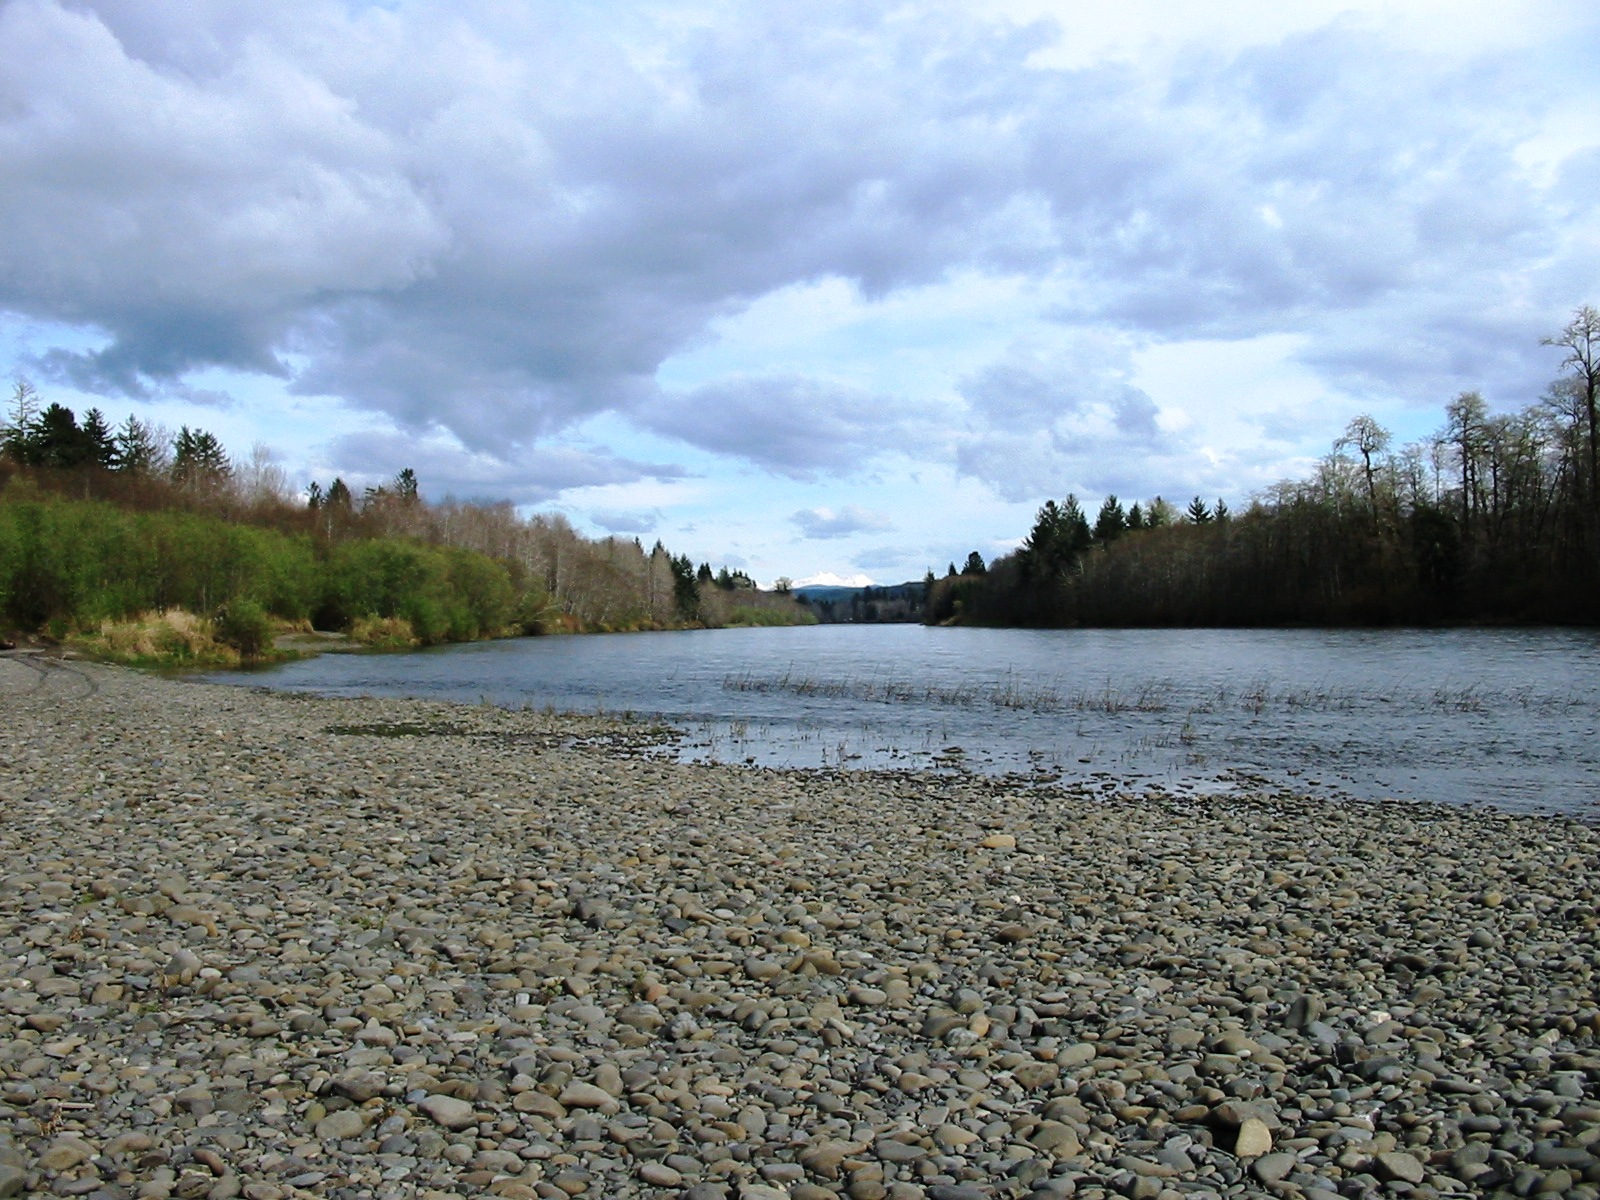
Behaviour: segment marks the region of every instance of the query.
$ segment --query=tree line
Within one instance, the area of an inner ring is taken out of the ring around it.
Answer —
[[[186,427],[175,434],[132,416],[113,430],[97,409],[80,421],[62,404],[41,405],[32,385],[19,381],[0,431],[0,620],[19,630],[66,633],[169,608],[228,617],[244,639],[259,638],[268,619],[326,630],[377,631],[386,640],[429,643],[512,633],[575,632],[802,622],[811,619],[789,596],[761,592],[743,572],[712,568],[631,539],[584,537],[560,514],[519,515],[509,502],[425,501],[410,467],[358,495],[340,478],[296,492],[263,448],[236,462],[212,433]]]
[[[1037,626],[1110,625],[1402,624],[1477,621],[1592,623],[1600,618],[1600,314],[1584,305],[1560,333],[1543,340],[1562,355],[1559,375],[1538,400],[1518,411],[1495,414],[1478,392],[1464,392],[1447,404],[1441,429],[1420,442],[1394,447],[1392,434],[1368,415],[1354,417],[1309,478],[1282,482],[1256,496],[1238,513],[1195,497],[1183,511],[1161,498],[1128,507],[1108,495],[1091,521],[1074,496],[1044,503],[1020,548],[981,569],[929,580],[928,621]]]

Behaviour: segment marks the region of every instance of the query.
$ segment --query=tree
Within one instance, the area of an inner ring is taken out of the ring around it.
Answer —
[[[1560,365],[1577,379],[1585,417],[1587,440],[1587,484],[1591,506],[1600,498],[1600,423],[1596,408],[1600,406],[1600,311],[1585,304],[1579,308],[1559,336],[1543,338],[1541,344],[1563,349],[1567,352]]]
[[[39,417],[31,440],[30,461],[39,465],[60,468],[76,468],[92,460],[93,446],[77,423],[73,411],[58,403],[51,403]]]
[[[700,595],[694,565],[687,555],[670,558],[670,565],[673,581],[674,600],[681,620],[694,620],[698,613]]]
[[[1107,544],[1117,539],[1129,528],[1129,522],[1116,495],[1108,493],[1097,514],[1093,532],[1095,540],[1102,544]]]
[[[1354,448],[1361,457],[1370,514],[1375,522],[1379,515],[1374,458],[1387,450],[1391,441],[1391,433],[1369,416],[1363,414],[1352,419],[1341,436],[1334,444],[1335,451]]]
[[[1076,567],[1082,555],[1092,543],[1092,535],[1075,495],[1069,495],[1061,505],[1050,499],[1040,509],[1033,527],[1019,552],[1024,575],[1035,579],[1051,580]]]
[[[32,464],[39,411],[39,395],[30,381],[20,378],[14,381],[11,409],[0,431],[0,449],[17,463]]]
[[[181,427],[175,443],[172,471],[173,481],[182,487],[204,490],[214,490],[226,481],[231,472],[229,460],[219,440],[206,430],[191,430],[187,425]]]
[[[1471,528],[1474,515],[1481,506],[1479,479],[1479,452],[1487,419],[1487,406],[1481,395],[1475,392],[1462,392],[1446,409],[1447,425],[1443,440],[1454,446],[1458,458],[1461,486],[1461,520],[1464,528]]]
[[[1143,510],[1140,504],[1135,502],[1128,511],[1126,525],[1127,531],[1140,531],[1146,527],[1146,522]]]
[[[961,571],[962,575],[982,575],[986,573],[987,567],[981,554],[974,550],[969,553]]]
[[[353,507],[353,497],[348,485],[339,477],[335,477],[328,489],[324,503],[325,507],[348,510]]]
[[[1195,525],[1202,525],[1210,523],[1213,519],[1212,511],[1197,494],[1191,501],[1186,510],[1185,515],[1189,522]]]
[[[104,415],[98,408],[90,408],[86,414],[81,428],[90,454],[90,461],[103,469],[110,469],[116,465],[116,447],[112,433],[106,423]]]
[[[154,473],[158,468],[163,452],[162,442],[153,427],[130,414],[123,424],[118,428],[113,440],[114,465],[116,470],[132,475],[142,475]]]
[[[393,486],[394,493],[401,503],[408,505],[415,505],[419,499],[419,487],[417,477],[412,468],[406,467],[397,473]]]

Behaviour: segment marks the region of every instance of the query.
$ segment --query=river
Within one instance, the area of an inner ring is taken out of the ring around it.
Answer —
[[[1004,630],[836,625],[810,627],[519,639],[388,655],[326,655],[257,672],[212,674],[208,680],[330,694],[389,694],[650,717],[683,731],[674,751],[683,758],[789,767],[929,768],[1022,774],[1121,786],[1218,790],[1264,781],[1311,790],[1326,788],[1363,797],[1484,804],[1520,812],[1561,812],[1593,821],[1600,813],[1600,631],[1564,629],[1328,630]]]

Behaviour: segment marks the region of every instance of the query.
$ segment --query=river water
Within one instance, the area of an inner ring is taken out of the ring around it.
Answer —
[[[797,767],[932,767],[1139,786],[1217,790],[1255,781],[1351,793],[1600,818],[1600,632],[1590,630],[1005,630],[835,626],[517,639],[390,655],[327,655],[258,672],[210,675],[211,680],[325,694],[387,694],[650,717],[683,731],[674,751],[683,758]]]

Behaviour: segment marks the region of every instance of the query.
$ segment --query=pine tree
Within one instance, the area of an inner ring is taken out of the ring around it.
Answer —
[[[135,475],[147,474],[154,468],[161,451],[155,433],[149,425],[130,414],[126,420],[118,429],[113,440],[113,465],[116,470]]]
[[[28,380],[19,379],[14,382],[11,409],[0,433],[0,450],[16,462],[30,464],[35,462],[35,441],[39,416],[39,399],[37,391]]]
[[[220,486],[231,473],[231,465],[219,440],[206,430],[191,430],[187,425],[181,427],[175,443],[172,475],[174,482],[183,487],[202,489],[211,489]]]
[[[1098,512],[1093,531],[1095,541],[1105,545],[1121,536],[1129,526],[1129,522],[1115,494],[1108,494]]]
[[[110,469],[116,464],[116,446],[111,432],[106,423],[104,415],[98,408],[90,408],[86,414],[82,425],[82,429],[90,454],[90,461],[104,469]]]

